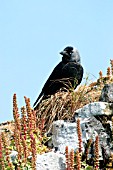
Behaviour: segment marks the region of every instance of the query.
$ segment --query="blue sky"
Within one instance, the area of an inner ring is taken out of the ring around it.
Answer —
[[[31,98],[31,106],[34,103],[44,84],[46,80],[57,63],[61,62],[61,57],[59,53],[62,49],[68,45],[72,45],[76,47],[79,51],[81,56],[82,63],[86,72],[93,78],[94,77],[98,78],[98,73],[101,69],[105,75],[106,69],[109,65],[109,60],[113,58],[113,0],[99,0],[59,0],[55,1],[51,0],[44,1],[44,0],[39,1],[37,0],[0,0],[0,122],[13,119],[12,109],[12,98],[14,93],[18,94],[17,95],[19,108],[25,105],[24,100],[24,96]]]

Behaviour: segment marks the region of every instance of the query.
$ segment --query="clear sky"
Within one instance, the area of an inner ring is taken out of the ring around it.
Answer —
[[[109,65],[109,60],[113,58],[113,0],[56,0],[58,1],[50,0],[0,0],[0,122],[13,119],[12,108],[12,98],[14,93],[18,94],[17,95],[19,107],[25,106],[24,100],[24,96],[29,97],[31,101],[31,106],[34,103],[44,84],[46,80],[57,63],[61,62],[61,57],[59,53],[62,49],[68,45],[75,46],[79,51],[81,56],[82,64],[84,67],[86,72],[95,77],[98,78],[98,73],[101,69],[105,75],[106,69]]]

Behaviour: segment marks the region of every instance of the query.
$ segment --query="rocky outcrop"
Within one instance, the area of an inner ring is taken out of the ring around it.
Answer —
[[[110,147],[109,144],[111,137],[111,119],[110,119],[113,113],[112,112],[112,104],[105,102],[95,102],[87,105],[80,109],[76,110],[75,117],[75,122],[72,123],[63,121],[64,120],[60,120],[53,122],[52,128],[50,134],[51,132],[52,143],[55,149],[61,151],[59,152],[64,153],[65,151],[65,146],[70,146],[68,147],[73,148],[76,150],[78,147],[78,140],[76,120],[79,118],[81,123],[82,137],[83,145],[83,149],[84,151],[85,142],[86,144],[87,140],[93,138],[93,141],[98,134],[99,136],[100,144],[105,147],[108,148]],[[109,153],[109,148],[108,151]]]
[[[111,118],[112,114],[113,116],[113,105],[112,103],[102,102],[95,102],[84,106],[84,107],[77,110],[76,109],[75,117],[75,121],[73,122],[65,122],[64,120],[60,120],[53,122],[52,128],[50,132],[49,132],[51,135],[51,146],[53,146],[53,150],[54,150],[52,154],[53,159],[57,159],[53,157],[56,156],[54,152],[55,150],[56,152],[58,151],[63,157],[65,153],[65,147],[68,146],[69,146],[69,151],[72,147],[75,151],[78,149],[78,143],[77,126],[76,122],[79,117],[80,121],[82,134],[82,148],[83,152],[85,151],[85,147],[89,139],[92,139],[93,141],[94,142],[97,135],[99,136],[99,154],[100,160],[103,160],[102,149],[106,150],[106,156],[109,157],[111,150],[112,152],[111,140],[112,134],[112,130],[111,123],[112,125]],[[50,154],[51,153],[46,153],[46,161],[48,162],[47,166],[49,166],[49,161],[50,159],[48,154]],[[57,168],[59,170],[63,170],[59,164]],[[44,159],[45,155],[41,155],[40,158],[40,159]],[[94,153],[92,152],[89,154],[91,158],[93,156],[95,155],[90,155]],[[50,170],[54,168],[55,168],[53,164],[53,167],[50,167],[49,168]],[[37,160],[38,162],[38,157]],[[59,162],[58,160],[57,163]]]
[[[79,117],[80,121],[82,136],[82,151],[84,152],[88,140],[91,139],[93,144],[95,140],[97,135],[98,135],[99,139],[99,159],[102,160],[109,157],[111,152],[113,152],[112,139],[113,129],[112,125],[113,107],[113,84],[109,84],[111,85],[105,85],[105,86],[102,91],[100,98],[101,101],[88,104],[81,108],[77,110],[76,109],[74,120],[73,122],[69,122],[62,120],[60,120],[53,122],[52,127],[49,133],[50,135],[51,133],[51,141],[47,144],[53,147],[53,151],[50,153],[46,153],[46,158],[44,154],[40,156],[40,161],[41,159],[44,163],[43,159],[46,159],[45,164],[47,164],[49,170],[56,169],[55,164],[57,165],[57,170],[61,170],[65,169],[65,148],[67,146],[69,146],[69,149],[73,148],[75,152],[78,148],[78,143],[77,124],[77,120]],[[94,148],[95,147],[91,148],[91,153],[89,150],[89,158],[93,157],[94,155]],[[51,165],[51,162],[49,165],[50,155],[52,155],[52,160],[57,162],[55,163]],[[57,160],[61,160],[58,155],[56,159],[56,156],[58,154],[62,155],[63,164]],[[38,160],[39,160],[37,157],[37,165],[41,165],[41,160],[39,164]],[[103,150],[105,154],[104,156],[103,154]],[[47,170],[47,167],[46,169],[43,170]]]

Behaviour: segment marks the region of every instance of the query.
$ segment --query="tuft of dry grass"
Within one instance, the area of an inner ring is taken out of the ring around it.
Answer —
[[[105,83],[111,83],[113,79],[113,77],[112,77],[109,79],[106,78],[108,77],[102,77],[102,78],[97,80],[97,82],[94,82],[88,85],[80,85],[79,88],[75,91],[73,90],[65,92],[61,91],[57,92],[55,95],[51,95],[51,97],[47,99],[42,101],[36,111],[37,113],[37,119],[39,123],[42,119],[45,119],[45,124],[47,129],[49,129],[50,126],[54,120],[72,120],[76,110],[83,107],[83,106],[92,102],[100,101],[99,100],[101,93],[101,91],[104,86]]]
[[[66,120],[71,120],[73,117],[75,110],[79,109],[79,108],[84,106],[84,105],[94,101],[97,101],[99,98],[101,91],[98,92],[98,95],[96,87],[95,89],[89,86],[83,85],[85,86],[79,86],[78,90],[77,91],[71,90],[71,92],[69,91],[65,92],[61,91],[57,92],[55,95],[51,95],[51,97],[47,99],[42,101],[37,109],[37,119],[39,123],[41,119],[45,119],[46,129],[47,127],[47,130],[54,120],[57,120],[61,119]]]

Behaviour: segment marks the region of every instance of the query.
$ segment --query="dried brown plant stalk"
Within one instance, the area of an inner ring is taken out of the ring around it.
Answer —
[[[37,154],[36,141],[34,136],[31,132],[30,136],[31,140],[31,145],[32,159],[32,169],[35,170],[36,170],[36,156]]]
[[[30,103],[30,99],[25,96],[24,97],[26,105],[27,114],[28,120],[27,118],[28,122],[28,124],[29,134],[33,129],[33,124],[32,113]]]
[[[96,136],[95,145],[95,159],[94,166],[94,170],[99,170],[99,136]]]
[[[9,170],[13,170],[13,166],[10,160],[10,156],[9,155],[10,153],[8,148],[7,139],[4,132],[2,132],[1,135],[1,141],[3,145],[2,144],[2,148],[5,153],[5,157],[3,158],[6,159],[1,161],[5,161],[9,167],[11,169]],[[4,170],[4,166],[5,166],[3,162],[1,162],[3,167],[2,167]]]
[[[110,62],[111,66],[111,73],[113,77],[113,60],[111,58]]]
[[[23,157],[23,162],[26,166],[28,155],[29,157],[29,149],[28,148],[26,139],[22,136],[21,139],[22,145],[24,150],[23,153],[24,159]]]
[[[27,118],[29,132],[30,134],[32,131],[36,131],[36,122],[37,124],[36,115],[36,111],[33,110],[30,105],[30,99],[24,96],[26,105],[27,114],[28,120]]]
[[[27,117],[25,107],[22,107],[21,110],[21,117],[22,115],[21,121],[22,131],[24,136],[24,140],[28,139],[27,138],[27,133],[28,129],[27,122]]]
[[[77,131],[78,137],[79,149],[79,153],[83,152],[82,151],[82,135],[80,123],[80,119],[78,117],[77,122]]]
[[[103,75],[102,71],[100,71],[99,74],[99,79],[102,79]]]
[[[69,154],[69,149],[67,145],[65,148],[66,161],[66,170],[70,170],[69,167],[70,169],[70,165]]]
[[[20,132],[15,126],[14,133],[14,138],[16,149],[18,153],[18,161],[20,161],[22,157],[22,155],[23,151],[22,153],[23,149],[21,143]]]
[[[111,74],[111,70],[109,66],[107,69],[107,75],[110,79]]]
[[[0,133],[0,164],[2,168],[2,170],[5,170],[5,162],[3,153],[4,147],[2,140],[2,135]]]
[[[75,150],[71,149],[70,154],[70,170],[74,170],[74,151]]]
[[[17,98],[15,93],[13,96],[13,115],[15,122],[16,128],[20,131],[21,131],[20,120],[19,116],[20,116],[18,111]]]
[[[21,163],[24,163],[25,164],[27,160],[28,152],[26,141],[27,135],[26,137],[27,133],[27,124],[26,120],[27,121],[25,108],[24,107],[21,109],[21,113],[22,117],[20,120],[20,114],[19,116],[18,110],[17,99],[16,94],[14,94],[13,99],[13,113],[15,122],[14,137],[15,146],[18,153],[17,157],[18,159],[18,170],[20,165],[21,167]],[[24,158],[21,156],[24,155]]]
[[[78,150],[76,152],[76,158],[77,170],[81,170],[81,156]]]

